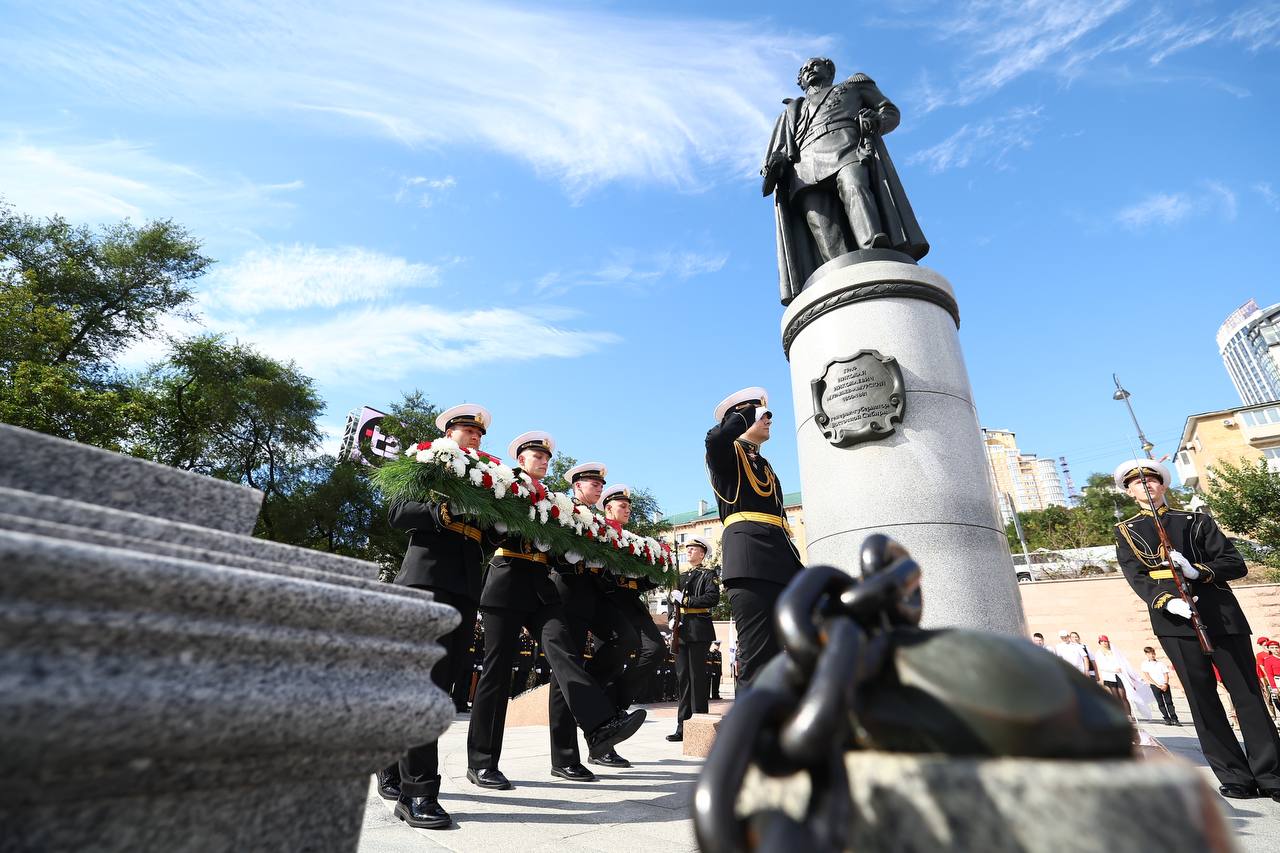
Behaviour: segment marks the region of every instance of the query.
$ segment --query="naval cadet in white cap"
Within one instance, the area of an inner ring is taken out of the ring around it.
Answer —
[[[748,685],[760,670],[782,648],[774,628],[774,606],[783,589],[803,567],[791,538],[784,508],[783,489],[771,465],[760,452],[760,445],[770,437],[772,418],[764,388],[748,387],[728,396],[715,409],[716,424],[708,431],[705,442],[707,467],[723,526],[721,573],[738,633],[739,682]]]
[[[574,645],[559,594],[549,574],[549,556],[513,531],[492,538],[496,550],[486,573],[480,603],[485,635],[484,669],[477,687],[468,734],[468,779],[478,787],[501,790],[513,787],[499,768],[513,661],[516,655],[521,627],[526,629],[539,642],[572,713],[585,734],[589,749],[606,751],[637,732],[644,721],[644,709],[627,714],[619,712],[600,685],[584,670],[581,645]],[[544,431],[528,431],[512,441],[508,451],[522,471],[539,482],[545,475],[554,449],[554,439]]]
[[[482,532],[471,518],[455,516],[447,503],[400,500],[391,505],[389,516],[392,527],[409,532],[408,547],[395,583],[432,592],[436,601],[455,608],[462,617],[457,627],[439,639],[445,653],[432,668],[431,679],[447,694],[452,693],[454,682],[471,679],[471,661],[468,652],[474,631],[484,555]],[[378,772],[379,795],[396,801],[393,814],[413,827],[431,829],[445,828],[453,824],[450,816],[437,800],[441,782],[436,740],[413,747],[396,763]],[[461,447],[478,449],[493,419],[482,405],[461,403],[440,414],[435,423],[442,433]]]
[[[1185,691],[1202,751],[1216,776],[1223,796],[1234,798],[1265,796],[1280,801],[1280,740],[1266,710],[1250,641],[1251,628],[1227,582],[1244,577],[1248,569],[1235,547],[1209,515],[1170,509],[1164,500],[1172,479],[1168,467],[1151,459],[1133,459],[1117,465],[1113,475],[1115,485],[1137,501],[1141,512],[1115,525],[1117,556],[1122,572],[1136,594],[1147,606],[1153,631],[1172,664]],[[1212,656],[1204,654],[1191,624],[1191,608],[1178,593],[1173,572],[1182,576],[1213,647]],[[1235,707],[1246,748],[1242,751],[1218,695],[1215,665]],[[1164,554],[1156,524],[1163,526],[1173,550]]]

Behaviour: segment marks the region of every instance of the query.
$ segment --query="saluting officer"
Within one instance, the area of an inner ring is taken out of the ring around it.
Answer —
[[[772,415],[767,406],[765,389],[751,386],[728,396],[715,408],[716,425],[706,434],[706,463],[724,530],[721,542],[723,579],[738,634],[739,680],[748,685],[761,668],[780,651],[780,643],[774,632],[773,617],[776,601],[787,584],[803,567],[791,538],[789,525],[784,514],[783,489],[770,464],[760,453],[760,445],[770,437]]]
[[[391,526],[410,532],[410,541],[396,583],[433,592],[436,601],[455,608],[462,616],[457,627],[439,640],[446,654],[432,667],[432,681],[449,693],[457,682],[469,683],[472,658],[467,652],[474,636],[477,602],[480,596],[483,553],[481,530],[468,518],[455,517],[446,503],[406,501],[397,501],[390,509]],[[393,814],[413,827],[433,829],[448,827],[453,821],[439,802],[438,742],[433,741],[411,748],[399,762],[379,772],[379,792],[384,798],[397,800]],[[448,409],[437,418],[436,426],[461,447],[478,449],[492,417],[481,405],[465,404]]]
[[[678,589],[671,594],[672,605],[680,609],[679,641],[675,663],[679,696],[676,731],[665,739],[675,742],[683,740],[683,723],[695,713],[706,713],[708,709],[708,687],[707,658],[711,643],[716,639],[710,610],[720,601],[721,589],[715,570],[701,567],[709,548],[702,538],[693,537],[686,544],[686,556],[689,566],[680,576]]]
[[[636,733],[644,721],[644,709],[624,715],[611,703],[601,686],[582,667],[582,642],[574,643],[559,594],[550,576],[548,555],[514,533],[501,533],[493,538],[497,548],[486,573],[480,603],[485,633],[484,669],[476,692],[468,734],[468,780],[482,788],[509,789],[511,784],[498,768],[509,696],[511,670],[521,627],[525,627],[537,638],[572,714],[585,733],[590,748],[608,749]],[[531,430],[514,439],[508,450],[523,471],[536,479],[544,477],[555,445],[549,433]]]
[[[1250,626],[1227,582],[1246,575],[1244,559],[1208,515],[1169,509],[1163,500],[1171,479],[1169,469],[1154,460],[1138,459],[1120,464],[1112,475],[1116,484],[1139,503],[1141,513],[1116,525],[1117,555],[1122,571],[1134,591],[1149,606],[1151,625],[1185,689],[1202,751],[1219,781],[1222,796],[1237,798],[1268,796],[1280,802],[1280,741],[1265,709],[1250,643]],[[1190,621],[1191,608],[1178,594],[1172,572],[1182,574],[1214,649],[1211,657],[1203,654]],[[1215,665],[1236,709],[1246,748],[1242,752],[1217,695]],[[1172,546],[1172,567],[1162,556],[1156,524],[1163,525]]]
[[[571,638],[577,648],[585,652],[589,632],[601,646],[589,655],[584,663],[587,672],[603,687],[622,670],[627,650],[639,644],[634,631],[622,618],[606,595],[606,588],[615,582],[601,566],[586,561],[578,554],[567,554],[553,559],[551,577],[560,593]],[[553,666],[548,711],[553,775],[575,781],[591,781],[596,777],[581,762],[576,728],[563,691],[559,688],[557,676]],[[575,504],[592,508],[599,504],[608,469],[602,462],[586,462],[566,471]],[[589,754],[593,763],[619,767],[630,766],[623,760],[612,761],[607,757],[616,755],[610,747],[599,755]],[[614,705],[621,709],[626,708],[606,689]]]

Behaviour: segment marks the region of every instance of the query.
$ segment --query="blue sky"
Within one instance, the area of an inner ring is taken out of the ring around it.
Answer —
[[[798,488],[787,363],[781,353],[771,204],[759,196],[758,166],[782,98],[795,95],[794,72],[809,55],[830,55],[841,77],[864,70],[903,111],[903,124],[887,141],[933,250],[924,261],[954,283],[962,313],[961,335],[983,425],[1016,430],[1023,451],[1068,458],[1078,483],[1135,452],[1125,408],[1110,398],[1113,370],[1126,384],[1157,453],[1173,452],[1186,415],[1238,402],[1213,343],[1218,324],[1242,301],[1277,302],[1279,175],[1280,4],[1082,0],[955,2],[809,3],[784,13],[776,3],[348,3],[0,2],[0,194],[21,211],[93,223],[170,217],[190,227],[219,265],[200,285],[202,323],[302,366],[330,404],[323,426],[337,434],[350,407],[385,405],[416,386],[440,404],[481,401],[495,413],[491,450],[528,428],[549,429],[568,454],[607,462],[614,480],[653,488],[667,512],[685,511],[710,494],[700,456],[713,405],[726,393],[752,383],[769,388],[781,427],[766,450],[789,491]],[[160,353],[154,341],[130,353],[138,364]]]

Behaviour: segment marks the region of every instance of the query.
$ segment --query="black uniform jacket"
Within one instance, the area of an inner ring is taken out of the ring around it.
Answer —
[[[401,585],[439,589],[478,600],[481,592],[484,548],[480,529],[466,520],[454,517],[445,503],[426,503],[414,501],[398,501],[390,507],[389,517],[392,527],[410,532],[410,542],[395,582]]]
[[[716,639],[712,618],[709,611],[719,603],[721,595],[719,580],[714,570],[699,568],[694,568],[680,575],[679,588],[683,595],[680,631],[680,640],[687,642],[703,642],[710,643]]]
[[[706,438],[706,463],[717,502],[720,519],[725,525],[722,541],[722,574],[725,582],[741,578],[760,579],[785,584],[803,567],[786,528],[782,487],[768,461],[757,452],[753,460],[749,451],[759,451],[756,446],[740,438],[747,427],[745,416],[732,412],[726,419],[708,431]]]
[[[1198,597],[1196,606],[1209,635],[1251,634],[1248,622],[1227,582],[1245,576],[1247,569],[1239,553],[1208,515],[1160,507],[1160,519],[1174,548],[1201,572],[1198,578],[1189,582],[1191,595]],[[1154,635],[1191,637],[1195,635],[1189,621],[1166,611],[1167,604],[1178,596],[1170,567],[1163,564],[1153,515],[1147,510],[1116,525],[1117,555],[1122,572],[1137,595],[1148,604]]]
[[[561,598],[550,576],[548,555],[537,550],[531,542],[527,542],[515,535],[495,535],[490,538],[497,548],[485,574],[484,585],[479,602],[481,607],[510,609],[522,612],[531,613],[547,605],[561,605]]]

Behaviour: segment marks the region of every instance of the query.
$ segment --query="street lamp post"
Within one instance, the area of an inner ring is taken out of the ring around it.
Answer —
[[[1131,395],[1120,383],[1117,376],[1113,372],[1113,378],[1116,388],[1112,399],[1123,401],[1127,408],[1140,440],[1142,448],[1148,459],[1154,459],[1153,453],[1154,445],[1150,443],[1144,434],[1139,424],[1129,399]]]

